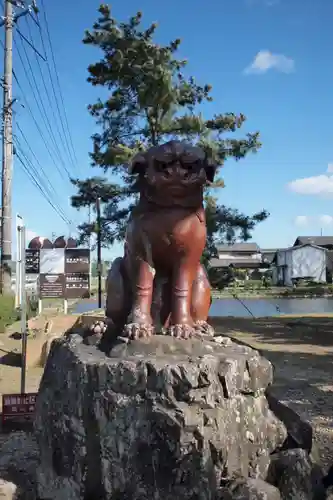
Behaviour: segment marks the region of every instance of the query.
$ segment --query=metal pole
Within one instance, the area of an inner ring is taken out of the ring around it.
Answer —
[[[92,239],[92,232],[90,232],[89,239],[89,289],[89,294],[91,294],[92,272],[92,261],[91,257]],[[88,214],[88,218],[89,226],[91,226],[91,207],[89,204]]]
[[[101,219],[100,202],[100,198],[97,198],[96,203],[96,209],[97,219],[96,223],[97,243],[97,263],[98,283],[98,308],[102,308],[102,270],[101,247]]]
[[[12,130],[12,56],[13,34],[13,7],[10,0],[5,0],[5,11],[4,15],[5,35],[4,59],[3,104],[3,148],[2,171],[2,211],[1,218],[2,222],[1,243],[1,290],[3,294],[10,294],[11,290],[12,230],[12,177],[13,155]]]
[[[16,308],[20,307],[21,303],[21,233],[19,220],[20,218],[18,215],[16,218],[16,275],[15,298],[15,308]]]
[[[27,307],[26,284],[26,277],[25,268],[26,264],[25,247],[26,242],[25,231],[25,226],[21,226],[21,259],[22,257],[21,274],[22,298],[21,307],[21,324],[22,346],[22,354],[21,377],[21,394],[25,394],[26,368],[27,342],[27,337],[28,333],[27,326]]]

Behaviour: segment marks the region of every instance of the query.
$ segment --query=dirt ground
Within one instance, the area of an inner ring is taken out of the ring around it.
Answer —
[[[274,395],[304,418],[310,422],[313,428],[317,451],[322,465],[325,469],[333,463],[333,317],[305,317],[301,318],[291,317],[283,318],[246,319],[240,318],[223,318],[213,322],[219,333],[228,335],[245,342],[258,349],[271,361],[274,367]]]
[[[5,334],[0,334],[0,395],[4,394],[19,393],[21,385],[21,336],[14,333],[20,331],[20,323],[10,326]],[[78,316],[76,315],[67,315],[59,314],[55,316],[48,314],[29,321],[29,328],[33,334],[34,331],[50,331],[51,333],[64,332],[72,326]],[[43,371],[41,367],[28,368],[26,375],[26,393],[38,392],[40,382]],[[0,413],[2,410],[2,399],[0,396]]]
[[[282,401],[311,423],[313,427],[318,452],[322,464],[325,468],[333,462],[333,317],[306,317],[300,318],[292,317],[255,319],[247,318],[212,318],[212,322],[216,329],[217,333],[225,334],[249,344],[258,349],[274,364],[274,393]],[[0,363],[0,394],[18,392],[20,387],[20,367]],[[42,368],[33,368],[27,372],[27,392],[37,392],[42,372]],[[9,348],[12,349],[13,341],[9,347],[6,335],[0,335],[0,358],[7,359],[5,355]],[[17,349],[19,354],[20,342],[16,341]]]

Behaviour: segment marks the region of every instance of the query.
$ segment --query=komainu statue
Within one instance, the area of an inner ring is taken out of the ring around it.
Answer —
[[[150,336],[156,331],[179,338],[188,338],[196,334],[213,334],[213,329],[206,323],[211,302],[210,286],[205,270],[200,262],[206,241],[206,229],[205,212],[203,206],[203,190],[205,185],[213,182],[216,168],[202,149],[177,141],[171,141],[135,156],[130,166],[130,174],[137,176],[140,196],[138,204],[133,211],[129,223],[124,248],[124,256],[114,261],[107,277],[106,315],[108,320],[108,328],[105,337],[111,338],[116,335],[132,339]]]

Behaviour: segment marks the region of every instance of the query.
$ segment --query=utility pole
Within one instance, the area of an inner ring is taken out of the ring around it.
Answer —
[[[19,18],[33,12],[37,13],[36,0],[32,0],[31,5],[26,5],[24,0],[4,0],[4,16],[0,22],[0,26],[4,26],[5,30],[4,57],[4,75],[2,83],[3,87],[2,134],[2,194],[1,223],[1,263],[0,290],[2,294],[11,294],[12,237],[12,182],[13,160],[12,114],[12,107],[16,100],[12,98],[13,62],[13,27]],[[14,7],[20,9],[19,13],[14,13]]]
[[[97,246],[97,264],[98,284],[98,308],[102,308],[102,270],[101,247],[101,213],[100,200],[99,196],[96,200],[96,218],[97,216],[96,224]]]
[[[13,6],[10,0],[5,0],[4,24],[5,28],[4,62],[3,97],[3,147],[2,170],[2,208],[1,255],[1,293],[6,294],[11,294],[11,272],[12,250],[12,178],[13,156],[12,127],[12,57],[13,35],[13,25],[14,21],[13,14]]]

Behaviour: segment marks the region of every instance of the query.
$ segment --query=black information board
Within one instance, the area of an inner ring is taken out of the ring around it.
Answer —
[[[40,251],[36,249],[26,249],[25,254],[26,259],[25,260],[25,272],[28,274],[39,274],[40,266]]]

